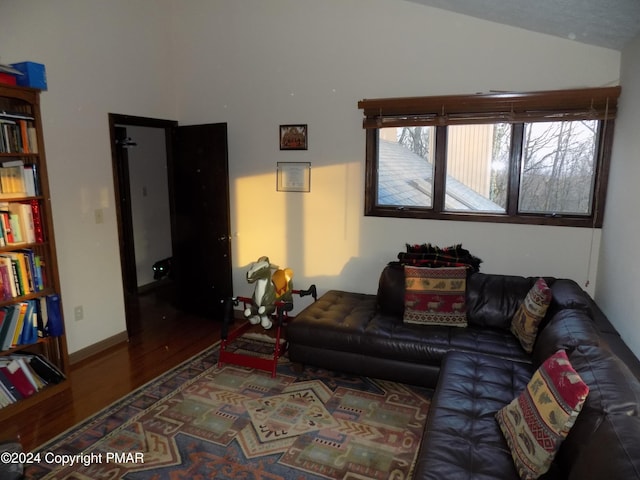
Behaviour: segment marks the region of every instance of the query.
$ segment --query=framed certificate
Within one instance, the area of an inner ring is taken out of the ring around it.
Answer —
[[[290,192],[310,192],[310,178],[311,162],[277,162],[277,191]]]

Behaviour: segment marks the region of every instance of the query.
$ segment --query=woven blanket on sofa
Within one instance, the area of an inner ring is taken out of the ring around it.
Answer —
[[[479,271],[479,267],[482,260],[473,255],[460,244],[448,247],[442,248],[428,244],[406,244],[406,252],[398,252],[398,262],[403,265],[421,266],[434,268],[441,267],[458,267],[463,266],[468,268],[470,273]]]

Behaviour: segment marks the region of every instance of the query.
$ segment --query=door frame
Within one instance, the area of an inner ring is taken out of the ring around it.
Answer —
[[[170,212],[171,231],[174,232],[174,209],[173,174],[172,170],[173,148],[172,141],[174,128],[178,125],[177,121],[110,113],[108,114],[112,160],[112,169],[121,267],[123,291],[126,299],[137,295],[137,282],[134,241],[131,207],[131,197],[129,185],[129,174],[127,150],[119,145],[118,137],[119,127],[136,126],[164,129]],[[131,328],[129,314],[125,307],[127,330],[131,334]],[[130,302],[125,301],[125,306]]]

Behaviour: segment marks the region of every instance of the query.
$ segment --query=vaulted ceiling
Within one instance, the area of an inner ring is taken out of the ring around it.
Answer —
[[[640,34],[640,0],[407,0],[413,2],[533,31],[552,35],[584,43],[621,51],[628,42]]]

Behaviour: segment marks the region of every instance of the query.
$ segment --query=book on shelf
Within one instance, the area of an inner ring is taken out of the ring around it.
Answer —
[[[16,276],[15,267],[11,259],[7,256],[0,255],[0,278],[2,278],[2,282],[3,290],[2,295],[4,300],[19,297],[19,292],[16,281]]]
[[[10,281],[13,280],[12,284],[16,289],[12,289],[12,293],[15,293],[14,297],[18,297],[31,293],[28,286],[29,282],[27,279],[27,272],[25,268],[25,263],[21,255],[15,252],[6,252],[0,255],[0,262],[8,268]]]
[[[28,397],[47,386],[50,382],[39,373],[37,368],[35,368],[33,358],[41,356],[26,354],[15,354],[0,359],[0,406],[6,406]],[[47,367],[45,373],[50,370],[58,370],[54,367],[50,366],[50,362],[46,361]],[[54,381],[59,377],[50,375]],[[39,365],[46,362],[41,359]]]
[[[0,350],[7,350],[24,345],[36,343],[39,338],[59,336],[63,334],[63,330],[59,295],[51,294],[5,306],[0,308]]]
[[[41,215],[40,205],[38,199],[34,199],[26,201],[18,201],[14,202],[0,201],[0,247],[5,246],[19,245],[26,243],[40,243],[44,241],[44,233]]]
[[[32,250],[27,249],[17,251],[23,255],[28,269],[28,273],[32,287],[32,292],[40,292],[44,290],[44,278],[42,270],[43,262],[41,261],[41,257]]]
[[[40,243],[44,242],[44,229],[42,219],[40,206],[40,202],[36,199],[32,199],[30,202],[34,233],[36,243]]]
[[[29,380],[21,365],[17,360],[9,359],[0,359],[0,370],[23,397],[26,398],[32,395],[36,392],[36,388],[34,386]]]
[[[54,331],[55,335],[50,333],[49,318],[52,308],[59,308],[59,303],[52,306],[47,305],[47,296],[35,299],[31,299],[0,308],[0,316],[1,320],[0,329],[0,350],[6,351],[10,349],[37,343],[39,339],[48,336],[58,336],[61,334]],[[59,312],[52,313],[54,317],[59,316]]]
[[[62,320],[61,303],[60,298],[58,294],[51,294],[46,296],[45,306],[46,308],[47,322],[45,330],[45,336],[57,337],[63,335],[64,331],[64,325]]]
[[[0,308],[0,339],[5,337],[4,336],[4,331],[8,330],[9,326],[10,320],[7,309],[5,308]],[[2,344],[1,339],[0,341],[0,347]]]
[[[17,262],[19,269],[21,281],[21,290],[24,296],[35,292],[35,283],[33,278],[33,274],[30,267],[30,262],[27,254],[23,252],[11,252],[17,258]]]
[[[12,160],[3,162],[0,167],[0,198],[14,198],[36,196],[40,194],[39,183],[38,168],[36,164],[32,163],[26,163],[22,160]]]
[[[37,300],[37,308],[38,336],[42,338],[46,336],[48,331],[48,311],[46,301],[47,303],[46,297],[39,297]]]
[[[26,315],[27,308],[28,306],[27,302],[20,302],[18,311],[17,322],[11,339],[10,348],[16,347],[20,344],[22,332]]]
[[[2,408],[9,405],[15,401],[12,397],[10,393],[2,383],[0,380],[0,408]]]
[[[55,365],[43,355],[24,351],[17,351],[0,359],[0,408],[24,399],[36,393],[51,384],[58,384],[66,379],[66,375]]]
[[[24,373],[26,378],[36,391],[41,390],[48,383],[42,379],[33,369],[30,365],[27,358],[20,356],[12,355],[7,357],[13,361],[17,362]]]
[[[5,300],[43,291],[45,288],[45,282],[42,258],[31,249],[24,249],[13,251],[0,253],[0,298]]]
[[[11,347],[14,334],[17,327],[18,319],[20,311],[20,306],[16,304],[2,308],[6,309],[6,316],[0,329],[0,350],[9,350]]]
[[[11,357],[23,357],[27,359],[30,366],[37,375],[47,384],[56,384],[66,379],[65,374],[55,365],[44,356],[39,354],[33,354],[29,352],[21,351],[16,351]]]
[[[23,168],[23,175],[25,184],[25,188],[27,196],[35,196],[39,195],[38,181],[37,172],[37,166],[34,164],[25,164]]]
[[[35,232],[32,207],[30,203],[11,202],[8,207],[9,211],[10,220],[13,219],[17,224],[23,242],[30,243],[35,243]]]
[[[3,196],[26,196],[26,186],[24,180],[24,176],[22,172],[23,167],[17,166],[2,166],[0,169],[0,188]]]
[[[19,119],[17,122],[19,126],[20,130],[20,142],[22,149],[22,153],[30,153],[29,138],[27,129],[28,129],[27,125],[27,121],[23,119]]]
[[[0,360],[0,407],[8,406],[32,395],[51,384],[58,384],[66,379],[65,375],[43,355],[19,351]]]
[[[21,223],[20,219],[16,213],[9,211],[8,215],[9,219],[10,227],[13,234],[14,244],[20,244],[24,243]]]
[[[12,279],[9,277],[8,272],[6,265],[0,264],[0,300],[3,301],[13,298],[12,290],[11,285],[12,287]]]
[[[37,139],[37,134],[33,117],[17,113],[12,113],[0,112],[0,153],[21,153],[25,154],[38,152]]]
[[[35,343],[38,341],[38,327],[36,301],[33,299],[26,301],[27,305],[21,333],[20,333],[16,346],[23,345],[27,345]]]
[[[2,369],[0,369],[0,385],[2,386],[2,390],[6,393],[9,400],[9,403],[13,403],[24,398],[22,394],[8,377],[7,377]]]
[[[4,203],[0,203],[0,230],[2,241],[2,246],[10,245],[15,243],[15,241],[11,227],[11,223],[9,217],[8,204]]]

